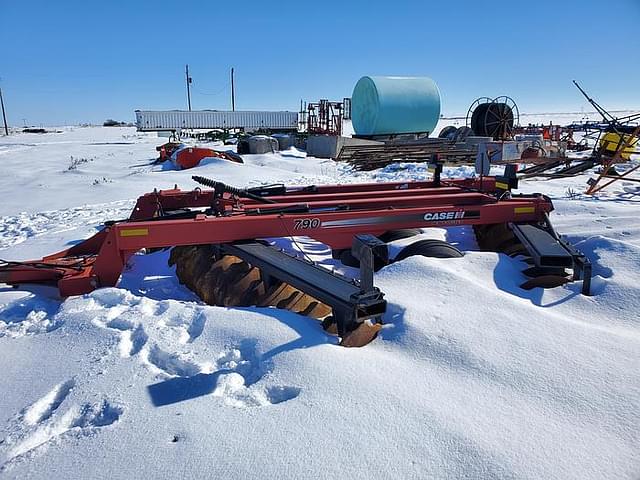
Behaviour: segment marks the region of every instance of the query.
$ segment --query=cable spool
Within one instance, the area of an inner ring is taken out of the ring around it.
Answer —
[[[477,133],[477,127],[478,129],[477,120],[478,116],[475,117],[475,122],[474,119],[473,114],[479,106],[491,103],[493,99],[486,97],[479,97],[472,103],[467,112],[466,116],[465,125],[473,130],[475,136],[479,136],[479,133]]]
[[[474,101],[467,112],[466,121],[466,125],[470,127],[476,136],[481,136],[490,137],[496,140],[505,140],[512,137],[514,126],[519,123],[519,110],[514,100],[506,96],[501,96],[494,99],[487,97],[481,97]]]

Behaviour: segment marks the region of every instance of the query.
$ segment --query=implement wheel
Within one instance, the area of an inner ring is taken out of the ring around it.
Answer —
[[[423,239],[411,244],[407,246],[395,257],[394,261],[400,261],[412,256],[421,256],[437,258],[458,258],[463,256],[463,253],[457,248],[445,241],[436,239]]]
[[[396,240],[407,238],[421,234],[423,230],[416,228],[411,229],[404,229],[390,230],[384,233],[378,237],[382,242],[388,243],[392,242]]]

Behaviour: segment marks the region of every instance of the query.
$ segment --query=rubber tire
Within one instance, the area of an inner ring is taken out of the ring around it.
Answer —
[[[382,234],[378,237],[382,242],[389,243],[400,239],[409,238],[418,235],[422,233],[422,229],[399,229],[388,231]]]
[[[436,258],[458,258],[463,256],[463,253],[458,249],[452,245],[444,241],[435,239],[423,239],[425,240],[420,240],[407,246],[395,257],[394,262],[400,261],[412,256],[420,255],[421,256]]]
[[[470,128],[465,126],[460,126],[457,130],[453,137],[454,142],[464,142],[468,136],[470,136],[474,135],[474,131]]]
[[[249,144],[248,140],[244,139],[242,139],[238,141],[237,146],[237,154],[241,155],[244,154],[248,154],[250,153]]]
[[[438,136],[438,138],[442,139],[446,139],[453,140],[456,130],[457,132],[457,127],[453,126],[454,125],[450,125],[445,127],[444,127],[441,131]]]

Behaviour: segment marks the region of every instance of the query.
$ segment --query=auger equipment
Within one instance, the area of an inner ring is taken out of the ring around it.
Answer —
[[[321,320],[325,328],[338,334],[344,346],[361,346],[373,340],[378,332],[386,306],[383,294],[373,284],[373,271],[390,262],[387,246],[380,238],[391,238],[390,232],[412,232],[406,229],[473,225],[480,248],[515,255],[523,255],[532,266],[523,273],[533,278],[522,287],[555,286],[574,280],[583,280],[582,293],[589,294],[591,267],[588,259],[558,235],[551,226],[548,214],[554,209],[551,200],[542,194],[518,195],[511,193],[517,182],[514,176],[442,180],[438,167],[433,180],[423,181],[289,187],[281,185],[239,189],[202,177],[192,178],[208,188],[157,190],[140,196],[128,220],[107,222],[94,236],[64,251],[33,261],[0,263],[0,282],[14,285],[32,283],[56,285],[62,296],[81,295],[101,287],[115,286],[129,258],[138,251],[173,247],[169,262],[176,265],[177,278],[207,303],[228,306],[269,306],[286,309]],[[309,236],[332,249],[335,258],[344,258],[346,253],[360,268],[360,281],[355,281],[274,248],[268,238]],[[398,258],[423,253],[434,248],[430,241],[417,246]],[[456,248],[436,248],[442,255]]]

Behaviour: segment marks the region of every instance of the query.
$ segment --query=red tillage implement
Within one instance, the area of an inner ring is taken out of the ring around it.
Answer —
[[[0,282],[15,285],[26,283],[55,284],[63,296],[84,294],[101,287],[115,286],[129,257],[139,250],[181,246],[214,246],[222,248],[213,258],[240,258],[291,285],[332,308],[334,322],[343,341],[367,319],[380,320],[385,307],[382,295],[372,284],[372,275],[365,269],[373,265],[373,253],[386,249],[386,245],[373,237],[398,229],[473,225],[481,248],[529,256],[542,285],[550,276],[568,281],[563,268],[573,268],[573,280],[583,278],[583,294],[589,291],[590,267],[588,260],[553,231],[547,215],[554,209],[550,199],[542,194],[511,195],[503,178],[440,180],[438,174],[434,181],[287,187],[280,185],[244,190],[199,177],[193,179],[212,188],[183,191],[176,188],[148,193],[139,198],[128,220],[109,222],[94,236],[64,251],[33,261],[0,263]],[[338,252],[352,248],[362,266],[361,283],[349,282],[358,287],[349,299],[336,300],[344,288],[329,288],[333,275],[308,262],[293,261],[290,257],[276,258],[271,255],[276,250],[256,242],[258,238],[307,236],[322,242]],[[220,271],[230,271],[234,262],[227,261],[219,266]],[[296,311],[310,312],[315,308],[308,302]],[[258,283],[247,280],[244,288],[256,290]],[[356,340],[352,344],[366,344],[373,336]],[[269,305],[261,302],[244,299],[247,304]],[[278,301],[278,308],[287,308],[287,302]],[[261,295],[270,296],[269,290],[262,287]],[[219,299],[209,303],[225,303]]]
[[[153,163],[161,163],[168,160],[172,160],[178,169],[188,169],[198,166],[204,158],[220,158],[237,163],[243,163],[242,157],[232,152],[222,152],[208,148],[196,147],[190,147],[180,143],[172,142],[168,142],[155,148],[159,153],[159,158]]]
[[[188,147],[177,151],[172,156],[175,164],[181,169],[188,169],[198,166],[204,158],[222,158],[222,159],[238,163],[243,163],[242,158],[238,155],[226,152],[222,152],[207,148],[197,147]]]

